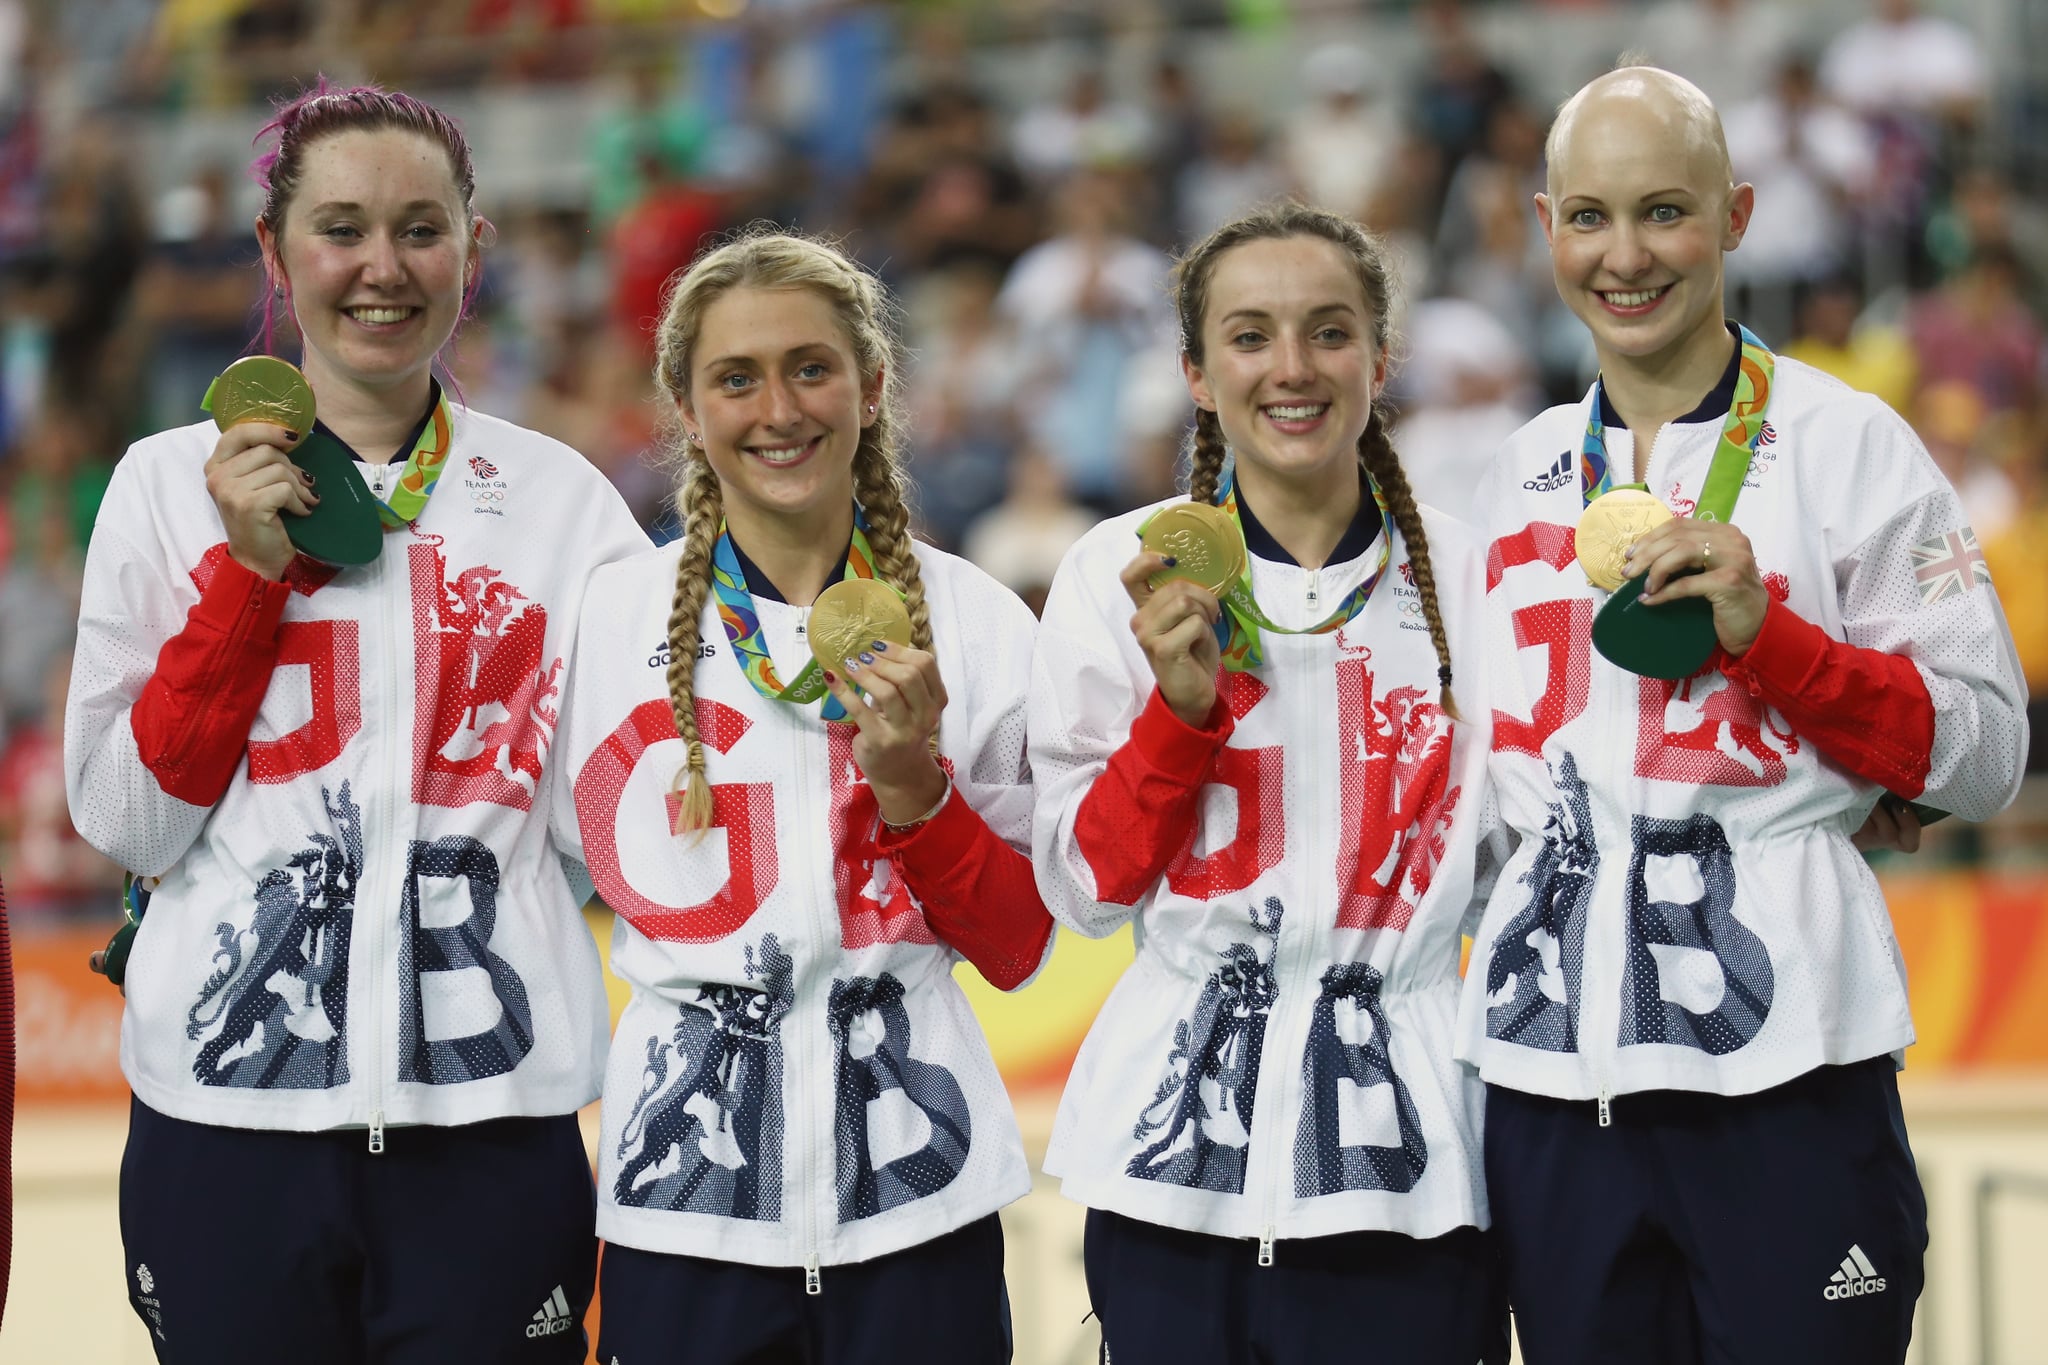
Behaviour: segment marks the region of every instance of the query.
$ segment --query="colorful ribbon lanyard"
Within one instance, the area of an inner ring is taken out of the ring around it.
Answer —
[[[1321,622],[1298,630],[1279,626],[1260,610],[1253,595],[1249,555],[1238,581],[1226,588],[1222,603],[1223,609],[1215,628],[1225,669],[1245,672],[1263,663],[1260,630],[1286,635],[1321,634],[1336,630],[1361,612],[1387,565],[1390,554],[1392,522],[1383,496],[1376,482],[1366,475],[1367,487],[1381,517],[1378,561],[1369,575]],[[1242,521],[1236,500],[1234,470],[1224,476],[1217,503],[1228,513],[1242,536]]]
[[[376,498],[378,517],[385,531],[399,529],[418,518],[443,471],[452,445],[452,424],[445,396],[436,383],[434,405],[387,499]]]
[[[744,674],[761,697],[796,704],[806,704],[824,695],[826,700],[820,716],[827,721],[845,720],[844,706],[828,694],[822,668],[811,658],[786,687],[776,673],[740,560],[723,519],[713,552],[712,581],[721,624]],[[842,579],[872,579],[877,577],[863,514],[856,505],[854,529]]]
[[[1775,356],[1746,328],[1737,323],[1741,354],[1733,399],[1693,514],[1697,520],[1723,522],[1731,515],[1765,421],[1775,373]],[[1604,404],[1603,381],[1596,379],[1580,460],[1583,504],[1589,504],[1613,489],[1601,415]],[[1634,483],[1618,486],[1647,490],[1646,484]]]

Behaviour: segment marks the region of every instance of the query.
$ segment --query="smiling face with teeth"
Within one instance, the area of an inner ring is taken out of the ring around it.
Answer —
[[[1354,505],[1359,496],[1358,444],[1385,376],[1385,353],[1374,343],[1379,324],[1356,270],[1337,244],[1314,235],[1249,240],[1217,257],[1208,285],[1200,361],[1182,358],[1190,393],[1197,405],[1214,413],[1238,460],[1238,475],[1255,506],[1273,506],[1283,484],[1292,503],[1305,493],[1335,506]]]
[[[704,308],[694,341],[687,393],[678,404],[686,429],[695,434],[720,485],[727,520],[742,546],[787,538],[768,529],[767,523],[811,525],[836,548],[848,532],[854,495],[853,465],[862,430],[876,420],[868,407],[879,399],[883,374],[862,375],[850,339],[831,302],[814,289],[740,286],[724,291]]]
[[[1694,87],[1662,71],[1630,67],[1593,81],[1561,111],[1551,138],[1548,193],[1536,196],[1537,213],[1550,245],[1556,285],[1561,297],[1592,333],[1603,373],[1612,378],[1635,373],[1671,381],[1705,375],[1702,393],[1711,388],[1730,346],[1724,325],[1723,254],[1741,243],[1754,199],[1750,185],[1732,185],[1725,147],[1713,108]]]
[[[259,219],[258,241],[278,283],[286,290],[304,345],[304,369],[323,406],[344,387],[376,395],[379,401],[425,408],[432,359],[452,334],[461,315],[465,285],[474,261],[475,224],[467,217],[448,152],[428,137],[408,130],[384,128],[335,132],[304,148],[301,177],[275,234]]]

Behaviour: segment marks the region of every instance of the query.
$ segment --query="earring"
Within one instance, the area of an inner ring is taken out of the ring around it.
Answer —
[[[877,404],[870,402],[867,406],[867,412],[871,417],[877,413]]]

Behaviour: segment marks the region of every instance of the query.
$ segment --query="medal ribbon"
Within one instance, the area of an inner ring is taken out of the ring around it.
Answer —
[[[809,659],[788,685],[782,684],[770,656],[755,604],[725,523],[722,519],[713,552],[712,583],[721,624],[745,676],[763,698],[804,705],[823,696],[827,699],[820,715],[827,721],[845,720],[846,712],[837,699],[828,694],[823,672],[815,658]],[[852,539],[841,580],[876,578],[873,555],[865,534],[866,519],[857,505]]]
[[[1698,520],[1724,522],[1731,515],[1762,429],[1774,380],[1775,356],[1746,328],[1737,323],[1741,352],[1733,400],[1693,513]],[[1590,504],[1613,488],[1604,437],[1602,381],[1596,379],[1580,460],[1583,503]]]
[[[1321,634],[1336,630],[1361,612],[1385,569],[1390,557],[1392,522],[1382,492],[1369,474],[1364,474],[1368,489],[1381,517],[1381,530],[1378,560],[1371,572],[1324,620],[1306,628],[1292,629],[1279,626],[1258,608],[1253,593],[1249,555],[1238,580],[1226,587],[1222,596],[1222,612],[1215,628],[1225,669],[1244,672],[1262,664],[1261,629],[1282,635]],[[1242,522],[1236,500],[1234,469],[1224,476],[1217,503],[1229,514],[1242,539]]]
[[[379,520],[386,531],[398,529],[418,518],[443,471],[452,445],[452,424],[446,399],[436,383],[434,404],[428,419],[403,466],[388,499],[376,499]]]

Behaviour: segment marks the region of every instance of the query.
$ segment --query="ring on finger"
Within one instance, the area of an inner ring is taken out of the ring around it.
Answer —
[[[1710,567],[1712,547],[1710,542],[1703,542],[1702,547],[1702,563],[1703,567]]]

